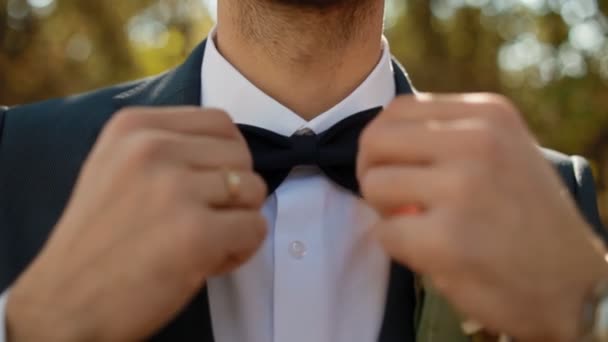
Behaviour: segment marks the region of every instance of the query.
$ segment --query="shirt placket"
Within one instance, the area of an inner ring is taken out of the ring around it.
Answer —
[[[329,333],[329,294],[325,286],[328,265],[324,261],[326,252],[323,247],[323,212],[324,204],[322,179],[317,175],[299,175],[297,169],[289,177],[289,182],[285,182],[276,192],[277,204],[277,212],[274,241],[275,270],[274,281],[274,342],[288,341],[293,342],[314,341],[321,342],[328,341]]]

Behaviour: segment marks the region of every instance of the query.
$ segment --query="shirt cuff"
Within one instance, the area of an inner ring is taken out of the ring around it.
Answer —
[[[8,296],[8,291],[3,293],[0,296],[0,342],[7,342],[7,335],[6,316],[6,307]]]

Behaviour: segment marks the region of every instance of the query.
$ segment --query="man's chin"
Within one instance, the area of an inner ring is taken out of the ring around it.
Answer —
[[[264,0],[269,1],[274,3],[283,5],[287,6],[291,6],[305,8],[317,8],[321,9],[325,8],[329,8],[337,6],[344,5],[345,3],[354,2],[353,0]]]

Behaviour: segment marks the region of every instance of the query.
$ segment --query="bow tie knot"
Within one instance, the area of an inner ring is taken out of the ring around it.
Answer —
[[[318,165],[319,163],[320,152],[319,145],[319,137],[315,134],[307,134],[305,135],[295,135],[291,137],[290,163],[293,167],[302,165],[305,166]]]
[[[379,106],[356,114],[341,121],[326,131],[318,135],[309,130],[304,130],[290,137],[285,136],[257,127],[246,125],[239,125],[240,130],[247,142],[254,160],[254,168],[265,179],[270,193],[274,192],[295,166],[317,166],[331,179],[337,184],[356,193],[360,192],[355,173],[359,136],[366,125],[383,109]]]

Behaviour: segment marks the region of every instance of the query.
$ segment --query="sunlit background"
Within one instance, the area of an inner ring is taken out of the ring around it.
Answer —
[[[491,91],[506,94],[518,104],[542,144],[569,153],[581,154],[592,160],[600,188],[603,215],[608,217],[608,0],[387,0],[386,31],[393,53],[405,65],[417,88],[427,91]],[[78,92],[161,72],[181,62],[193,47],[204,38],[214,22],[216,0],[139,0],[117,1],[87,0],[0,0],[0,104],[17,104]]]

